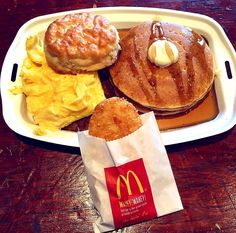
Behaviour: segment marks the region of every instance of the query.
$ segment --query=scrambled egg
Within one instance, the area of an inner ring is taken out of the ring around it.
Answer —
[[[53,130],[57,130],[62,128],[77,120],[87,116],[91,114],[98,103],[105,99],[104,93],[101,84],[99,77],[97,72],[85,72],[74,75],[57,73],[47,65],[42,42],[38,36],[34,36],[27,39],[26,45],[27,55],[23,63],[20,75],[23,87],[14,89],[12,92],[19,93],[20,89],[26,96],[27,108],[35,123],[39,125],[40,134],[36,129],[35,133],[39,135],[43,135],[44,129]]]

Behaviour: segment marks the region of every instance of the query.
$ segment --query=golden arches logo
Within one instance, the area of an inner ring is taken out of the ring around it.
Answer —
[[[140,193],[143,193],[144,191],[144,190],[139,178],[138,177],[132,170],[129,170],[127,173],[126,177],[122,176],[124,175],[119,175],[117,179],[117,195],[119,200],[121,197],[121,190],[120,185],[121,179],[123,180],[125,184],[127,189],[128,195],[132,195],[132,193],[130,185],[130,175],[132,174],[138,186]]]

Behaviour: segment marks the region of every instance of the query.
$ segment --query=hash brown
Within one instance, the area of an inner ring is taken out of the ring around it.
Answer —
[[[91,136],[102,138],[109,141],[121,138],[128,135],[136,130],[141,127],[142,123],[141,119],[136,109],[133,105],[123,98],[114,97],[107,99],[102,102],[96,106],[94,111],[89,122],[89,126],[88,129]]]

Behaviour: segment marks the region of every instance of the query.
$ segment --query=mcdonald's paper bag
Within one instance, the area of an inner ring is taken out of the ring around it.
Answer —
[[[82,157],[86,170],[87,177],[94,205],[100,216],[95,223],[101,232],[109,231],[120,228],[174,212],[183,209],[181,201],[174,178],[165,148],[162,142],[154,114],[151,112],[142,115],[143,126],[128,136],[112,141],[108,141],[88,135],[88,131],[79,132],[79,139]]]

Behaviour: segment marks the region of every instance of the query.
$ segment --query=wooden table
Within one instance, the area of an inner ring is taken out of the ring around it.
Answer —
[[[33,233],[58,232],[92,232],[92,223],[96,216],[94,208],[93,210],[79,149],[70,148],[39,142],[22,137],[11,131],[5,123],[1,113],[0,122],[0,233],[11,232]],[[183,204],[185,210],[127,228],[127,232],[236,232],[236,127],[220,135],[214,136],[209,138],[167,147],[169,157]],[[93,1],[67,0],[62,1],[50,0],[0,0],[0,63],[2,63],[6,53],[17,31],[23,23],[36,16],[61,11],[92,7],[95,3],[97,7],[114,6],[138,6],[167,8],[205,14],[215,19],[221,24],[235,49],[236,46],[236,1],[227,0],[223,1],[172,0],[160,1],[152,0],[148,1],[110,0]]]

